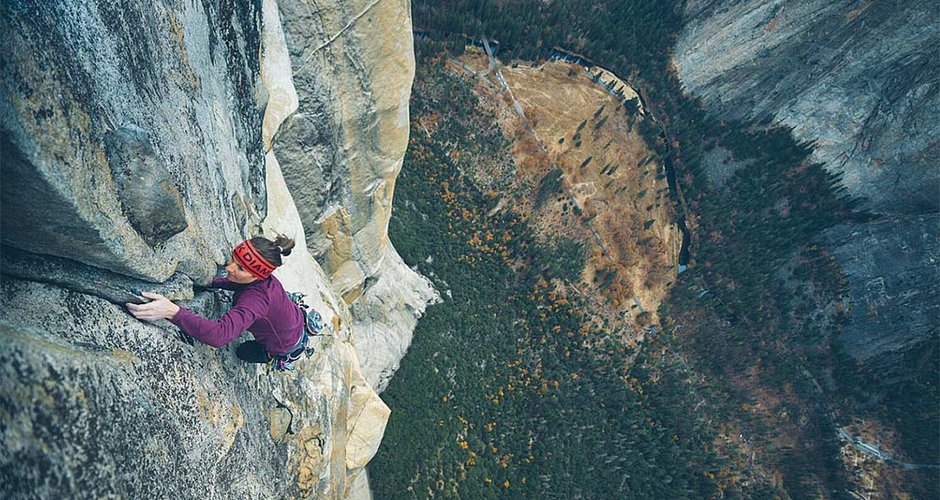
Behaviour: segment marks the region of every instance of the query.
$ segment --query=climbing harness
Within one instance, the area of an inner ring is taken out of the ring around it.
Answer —
[[[300,340],[293,350],[285,354],[272,356],[268,363],[271,370],[278,371],[295,371],[293,363],[305,356],[307,357],[312,356],[315,351],[313,346],[308,346],[309,338],[320,335],[325,325],[320,314],[316,311],[311,309],[303,301],[305,295],[299,292],[287,292],[287,297],[299,307],[304,316],[304,330]]]
[[[309,357],[314,351],[313,347],[307,348],[309,336],[305,329],[301,338],[296,346],[291,352],[284,354],[271,356],[268,364],[270,368],[276,371],[292,371],[296,368],[292,364],[305,355]]]

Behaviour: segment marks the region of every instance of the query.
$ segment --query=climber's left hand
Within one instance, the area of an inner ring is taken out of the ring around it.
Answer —
[[[145,291],[140,294],[147,298],[152,300],[145,304],[137,304],[127,303],[125,304],[130,313],[138,319],[146,321],[156,321],[162,319],[172,319],[178,312],[180,308],[166,297],[159,294]]]

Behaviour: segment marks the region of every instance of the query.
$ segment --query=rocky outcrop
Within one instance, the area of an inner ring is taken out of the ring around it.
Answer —
[[[363,291],[365,278],[381,268],[388,252],[386,230],[394,182],[407,140],[407,102],[413,70],[408,4],[387,1],[363,5],[298,6],[281,9],[271,0],[260,2],[113,4],[106,2],[6,2],[0,13],[2,72],[0,80],[0,146],[2,150],[2,281],[0,295],[0,479],[5,497],[88,497],[333,498],[369,494],[364,469],[379,445],[389,412],[361,368],[352,329],[369,324],[351,314],[348,303]],[[145,324],[128,315],[121,304],[141,300],[140,290],[161,291],[206,317],[218,317],[229,307],[227,294],[200,289],[227,260],[232,246],[247,235],[261,233],[293,236],[299,244],[275,274],[289,290],[302,292],[328,323],[328,335],[313,339],[317,352],[292,372],[276,373],[235,360],[232,345],[221,349],[181,342],[170,323]],[[307,54],[312,60],[328,53],[337,67],[320,66],[318,75],[301,68],[286,42],[301,39],[331,42]],[[297,156],[322,137],[329,151],[323,156]],[[319,77],[325,93],[297,93]],[[381,41],[389,22],[405,38]],[[304,193],[327,194],[318,209],[303,197]],[[414,317],[424,307],[410,298],[401,302]],[[281,173],[282,146],[290,167],[288,176]],[[323,115],[311,111],[311,103],[325,106]],[[341,271],[350,262],[356,272]]]
[[[389,411],[364,379],[350,336],[351,319],[344,301],[334,294],[327,277],[302,246],[275,273],[288,289],[305,293],[310,304],[324,315],[331,335],[313,340],[318,353],[299,364],[297,372],[269,373],[265,367],[245,364],[235,359],[232,346],[217,350],[201,345],[191,346],[178,340],[173,326],[139,323],[118,306],[101,298],[55,286],[5,277],[0,292],[0,330],[3,336],[0,358],[8,369],[0,372],[0,418],[3,422],[0,475],[6,492],[15,497],[27,492],[46,498],[75,495],[137,497],[147,495],[224,498],[344,498],[351,479],[358,476],[379,445]],[[264,221],[267,230],[284,231],[299,219],[275,163],[268,165],[269,216]],[[203,292],[185,305],[208,317],[218,317],[227,307],[224,295]]]
[[[362,370],[370,386],[380,393],[384,391],[411,343],[412,335],[418,320],[423,314],[427,306],[441,301],[440,296],[428,279],[418,274],[406,265],[390,243],[386,249],[387,255],[379,272],[366,289],[365,293],[351,308],[353,319],[353,339],[358,350],[369,355],[362,358]]]
[[[352,394],[368,387],[356,371],[356,353],[348,342],[332,339],[316,344],[321,353],[300,364],[297,372],[269,376],[265,368],[245,365],[234,358],[233,348],[214,350],[205,346],[190,346],[177,340],[170,327],[140,324],[118,307],[99,298],[38,283],[5,279],[0,292],[0,334],[3,338],[0,395],[3,427],[0,475],[5,498],[126,497],[284,498],[289,497],[344,498],[348,454],[362,460],[361,441],[378,445],[383,427],[356,425],[367,406],[353,399]],[[222,303],[216,298],[198,310],[204,314],[221,313]],[[336,331],[343,338],[349,329]],[[347,433],[351,426],[359,435]]]
[[[940,56],[940,33],[936,5],[926,0],[877,2],[849,0],[831,2],[782,0],[695,0],[686,3],[686,25],[678,39],[673,60],[686,91],[703,98],[706,107],[721,117],[766,119],[791,127],[797,139],[816,142],[815,159],[841,174],[850,194],[869,199],[868,208],[881,213],[926,213],[940,210],[940,172],[936,167],[940,151],[940,121],[940,83],[936,78]]]
[[[288,183],[300,210],[311,251],[331,278],[337,290],[351,303],[362,294],[366,279],[376,274],[386,253],[388,224],[395,178],[400,170],[408,136],[408,103],[414,72],[410,0],[361,0],[312,6],[307,1],[283,0],[279,4],[285,23],[285,32],[293,66],[295,84],[299,97],[299,110],[286,121],[278,137],[279,157]]]

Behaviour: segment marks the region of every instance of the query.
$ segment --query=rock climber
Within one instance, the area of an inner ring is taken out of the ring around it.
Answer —
[[[152,300],[144,304],[127,303],[126,307],[136,318],[147,321],[167,319],[188,335],[216,348],[226,345],[246,330],[254,335],[255,340],[242,343],[236,350],[236,357],[250,363],[270,363],[277,369],[293,369],[291,363],[305,354],[308,337],[317,333],[311,330],[306,311],[286,293],[281,283],[272,273],[282,262],[282,256],[288,256],[294,246],[293,240],[279,234],[274,241],[261,237],[254,237],[237,244],[225,268],[227,275],[215,278],[209,287],[234,291],[233,307],[217,321],[206,319],[156,293],[142,292],[142,296]],[[316,324],[320,317],[314,310],[309,314],[316,315]]]

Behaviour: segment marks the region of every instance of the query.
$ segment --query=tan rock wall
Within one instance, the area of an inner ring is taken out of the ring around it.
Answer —
[[[408,102],[414,71],[410,2],[401,0],[374,0],[320,4],[314,14],[307,3],[290,0],[280,1],[300,104],[298,112],[287,121],[281,142],[286,152],[280,158],[288,184],[298,203],[311,251],[331,278],[337,290],[350,303],[361,295],[364,282],[377,271],[385,254],[394,180],[400,170],[408,138]],[[317,32],[310,35],[309,22],[318,22]]]
[[[266,16],[262,78],[269,87],[270,100],[264,119],[265,144],[272,148],[266,155],[267,216],[261,225],[266,235],[285,234],[295,239],[295,249],[275,274],[289,291],[304,293],[306,303],[321,314],[328,327],[323,336],[310,340],[319,351],[309,363],[314,366],[314,373],[305,367],[304,374],[309,389],[305,403],[325,410],[300,429],[294,439],[287,440],[291,456],[288,461],[289,473],[296,477],[297,488],[302,496],[320,498],[345,498],[351,482],[351,475],[359,472],[374,455],[380,443],[390,411],[363,377],[356,349],[351,342],[352,321],[347,305],[332,289],[330,280],[308,250],[301,218],[284,178],[276,156],[278,144],[270,142],[285,119],[296,110],[298,100],[293,84],[284,38],[274,0],[266,0],[264,6]],[[333,416],[324,422],[324,416]]]

